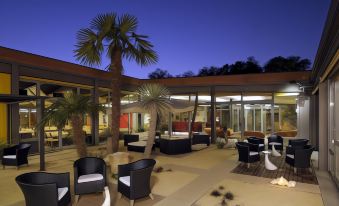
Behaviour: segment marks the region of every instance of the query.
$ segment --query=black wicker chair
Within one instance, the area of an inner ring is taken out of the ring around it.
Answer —
[[[283,138],[281,136],[277,135],[273,135],[269,137],[268,138],[268,149],[271,150],[272,150],[272,144],[274,144],[275,149],[278,150],[283,151]]]
[[[160,152],[165,154],[172,155],[182,154],[192,152],[191,145],[191,139],[187,138],[177,139],[169,139],[161,138],[160,141]]]
[[[79,159],[75,161],[73,166],[74,168],[74,185],[75,201],[76,204],[79,198],[79,195],[92,193],[99,192],[104,192],[104,188],[107,184],[106,179],[106,164],[104,160],[100,158],[92,157],[85,157]]]
[[[314,149],[315,148],[309,145],[307,145],[302,148],[298,148],[286,147],[286,155],[285,162],[291,166],[294,167],[294,171],[295,173],[297,172],[297,168],[310,168],[311,166],[311,156]]]
[[[28,164],[28,160],[27,158],[30,148],[31,148],[31,144],[26,143],[22,143],[11,147],[5,148],[4,148],[3,152],[2,161],[3,169],[5,169],[5,166],[16,166],[18,170],[19,168],[19,166],[25,164],[29,165]]]
[[[287,154],[291,154],[290,153],[288,153],[292,151],[291,148],[292,148],[295,149],[302,149],[307,145],[308,141],[308,139],[291,139],[289,140],[288,141],[288,146],[286,147],[291,147],[288,149],[286,148],[286,152],[288,152]]]
[[[142,159],[131,163],[122,165],[118,165],[118,188],[119,196],[123,195],[130,199],[130,205],[133,206],[136,199],[142,198],[148,196],[153,200],[153,196],[151,192],[150,183],[150,179],[152,171],[156,162],[154,159]]]
[[[138,142],[139,140],[139,135],[125,134],[124,137],[124,146],[128,146],[128,143],[133,142]]]
[[[252,163],[260,161],[260,156],[259,145],[255,144],[248,143],[244,142],[238,142],[237,141],[236,146],[238,150],[238,161],[246,163],[248,168],[250,167],[250,163]]]
[[[71,203],[70,184],[70,180],[69,173],[63,173],[55,174],[57,173],[34,172],[30,172],[32,173],[27,173],[20,175],[16,177],[16,181],[19,186],[24,194],[26,206],[66,206]]]
[[[257,144],[259,146],[259,150],[260,152],[265,150],[265,145],[264,141],[265,141],[264,139],[255,137],[253,136],[254,137],[249,137],[248,136],[247,141],[252,144]]]
[[[192,145],[197,144],[206,144],[208,147],[210,144],[210,137],[209,135],[197,134],[193,134],[192,141]]]

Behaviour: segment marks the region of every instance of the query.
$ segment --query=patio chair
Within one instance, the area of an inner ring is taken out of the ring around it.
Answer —
[[[69,173],[56,173],[34,172],[22,174],[16,177],[16,181],[23,193],[25,198],[25,202],[26,206],[65,206],[71,204],[70,184],[70,180]]]
[[[269,137],[268,138],[268,149],[271,150],[272,150],[272,145],[274,144],[275,149],[278,150],[283,151],[283,138],[281,136],[277,135],[273,135]]]
[[[286,150],[286,155],[285,162],[291,166],[294,167],[294,173],[298,172],[297,171],[297,168],[310,168],[311,166],[311,156],[314,149],[315,148],[310,145],[307,145],[302,148],[298,148],[286,147],[287,151]]]
[[[139,140],[139,135],[125,134],[124,137],[124,146],[128,146],[128,143],[134,142],[138,142]]]
[[[130,199],[130,206],[133,206],[136,199],[142,198],[148,196],[153,200],[153,196],[151,192],[150,183],[150,179],[152,171],[156,162],[154,159],[142,159],[135,162],[118,166],[118,185],[119,199],[123,195]]]
[[[260,152],[265,150],[265,144],[264,142],[265,140],[261,138],[259,138],[252,136],[253,137],[248,137],[247,139],[249,143],[253,144],[257,144],[259,146],[259,150]]]
[[[301,148],[301,149],[305,147],[303,146],[306,146],[309,140],[305,139],[290,139],[288,142],[288,147],[295,148],[293,149]],[[288,152],[292,151],[290,150],[292,149],[288,149]],[[287,148],[286,151],[287,153]]]
[[[243,142],[238,142],[237,141],[236,146],[238,150],[238,161],[242,162],[247,163],[247,168],[249,168],[250,167],[250,163],[252,163],[260,161],[259,146],[260,145]]]
[[[75,161],[73,166],[74,168],[74,186],[75,200],[75,204],[77,203],[80,195],[85,194],[100,192],[104,192],[105,185],[107,187],[106,178],[106,164],[104,160],[100,158],[94,157],[85,157],[79,159]]]
[[[5,169],[5,166],[16,166],[18,170],[19,168],[19,166],[25,164],[29,165],[28,164],[28,158],[27,158],[29,150],[30,150],[31,146],[32,145],[27,143],[23,143],[11,147],[5,148],[4,147],[3,152],[2,161],[3,169]]]

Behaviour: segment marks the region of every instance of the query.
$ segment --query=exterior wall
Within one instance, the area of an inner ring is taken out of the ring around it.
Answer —
[[[310,139],[310,126],[309,128],[310,122],[310,100],[305,100],[305,102],[303,106],[299,106],[298,109],[299,110],[297,114],[298,114],[297,122],[298,134],[298,138]]]
[[[0,142],[6,142],[8,137],[8,122],[9,124],[8,117],[8,109],[6,104],[0,103]],[[10,74],[0,73],[0,94],[10,94],[11,92],[11,76]]]
[[[322,170],[328,170],[328,84],[329,83],[325,82],[319,85],[319,136],[318,134],[319,142],[319,169]]]

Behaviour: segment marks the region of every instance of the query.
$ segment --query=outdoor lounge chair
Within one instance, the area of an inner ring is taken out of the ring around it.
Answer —
[[[78,159],[74,163],[74,185],[75,201],[76,204],[79,198],[79,195],[92,193],[99,192],[104,192],[105,185],[107,187],[106,178],[106,164],[104,160],[100,158],[92,157],[86,157]]]
[[[252,144],[257,144],[259,146],[259,150],[260,152],[265,150],[265,145],[264,141],[265,141],[264,139],[255,137],[253,136],[254,137],[249,137],[248,136],[247,141]]]
[[[129,145],[127,144],[133,142],[138,142],[139,140],[139,135],[126,134],[123,136],[124,140],[124,146],[125,146]]]
[[[161,138],[160,141],[160,152],[166,154],[170,155],[174,155],[188,153],[192,151],[191,146],[191,139],[187,138],[169,139],[165,138]]]
[[[310,168],[311,166],[311,156],[314,149],[315,148],[310,145],[307,145],[302,148],[298,148],[286,147],[286,157],[285,162],[291,166],[294,167],[294,173],[298,172],[297,171],[297,168]]]
[[[304,146],[306,146],[309,140],[305,139],[290,139],[288,142],[288,147],[297,148],[304,148]]]
[[[5,148],[4,148],[3,152],[2,161],[3,169],[5,169],[5,166],[16,166],[18,170],[19,168],[19,166],[25,164],[29,165],[28,164],[28,158],[27,158],[29,150],[30,150],[31,146],[31,144],[23,143],[11,147]]]
[[[34,172],[22,174],[16,177],[16,181],[23,193],[25,198],[25,202],[26,206],[65,206],[71,204],[70,184],[70,180],[69,173],[56,173]]]
[[[251,167],[250,166],[250,163],[252,163],[260,161],[260,156],[259,145],[255,144],[248,143],[244,142],[238,142],[237,141],[236,146],[238,150],[238,161],[242,162],[247,163],[247,168]]]
[[[272,145],[274,144],[275,149],[278,150],[283,151],[283,138],[281,136],[277,135],[273,135],[269,137],[268,138],[268,149],[271,150],[272,150]]]
[[[118,186],[119,198],[122,195],[130,199],[130,206],[133,206],[136,199],[142,198],[148,196],[153,200],[153,196],[151,192],[150,183],[150,179],[152,171],[156,162],[154,159],[142,159],[128,164],[118,165]]]

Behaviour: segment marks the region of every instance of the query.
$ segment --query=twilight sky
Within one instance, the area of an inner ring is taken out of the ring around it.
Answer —
[[[283,56],[298,55],[304,58],[308,58],[313,62],[320,39],[329,6],[331,0],[189,0],[47,0],[11,0],[7,1],[0,1],[0,46],[7,47],[61,60],[77,63],[73,54],[76,42],[76,32],[81,28],[89,27],[90,20],[100,13],[115,12],[119,14],[128,13],[137,17],[139,21],[138,33],[149,35],[152,43],[159,56],[159,63],[148,67],[141,67],[133,62],[124,61],[125,74],[131,76],[142,78],[147,78],[148,73],[157,68],[167,69],[171,74],[179,74],[189,70],[196,72],[204,66],[220,66],[240,60],[244,60],[249,56],[253,56],[262,64],[272,57],[279,55]],[[99,68],[105,68],[109,61],[105,59]]]

